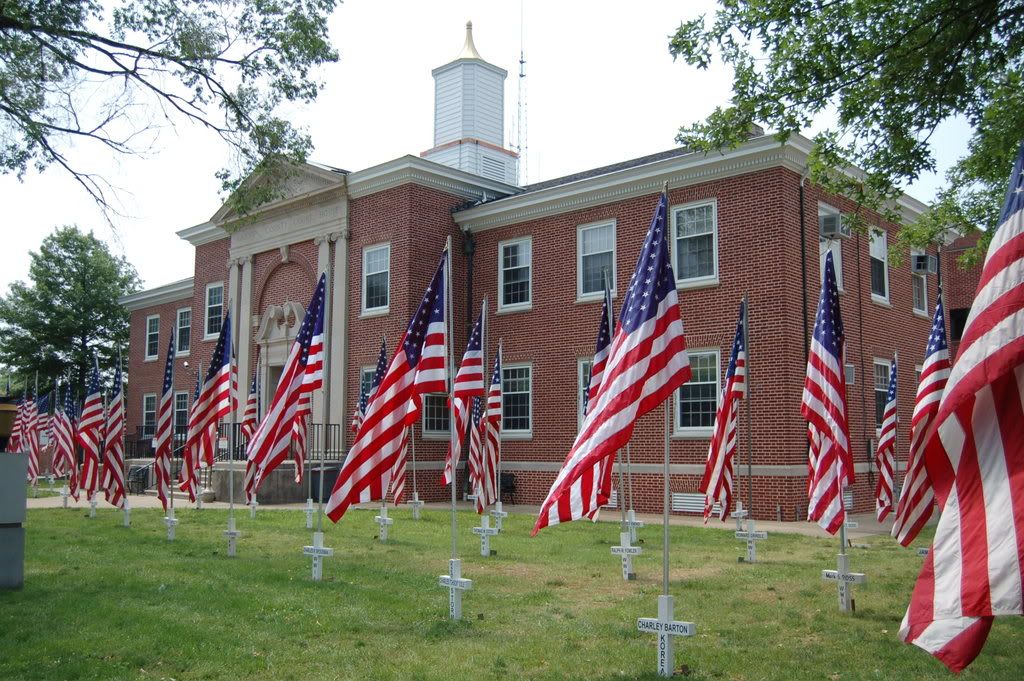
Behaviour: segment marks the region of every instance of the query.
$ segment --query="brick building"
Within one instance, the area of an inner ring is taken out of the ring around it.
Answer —
[[[783,144],[764,134],[727,153],[705,155],[682,148],[528,186],[514,185],[516,155],[504,148],[501,95],[504,71],[482,60],[468,30],[466,45],[457,60],[436,69],[435,146],[423,153],[354,172],[311,163],[298,168],[281,199],[264,206],[240,225],[228,209],[178,234],[196,247],[193,277],[125,298],[131,312],[129,432],[150,436],[169,333],[178,328],[177,403],[184,423],[198,363],[208,361],[226,307],[237,306],[239,382],[247,384],[258,363],[265,405],[320,271],[330,269],[330,386],[314,399],[314,421],[343,424],[346,441],[337,456],[352,442],[346,424],[374,365],[382,336],[392,351],[431,276],[446,239],[453,239],[453,300],[456,358],[465,346],[467,324],[486,297],[491,311],[486,362],[503,343],[505,407],[501,467],[515,477],[514,503],[539,504],[571,446],[580,421],[580,399],[600,315],[600,272],[609,271],[617,303],[630,277],[663,182],[669,185],[673,262],[695,378],[672,399],[671,489],[682,494],[697,492],[741,298],[749,295],[752,434],[741,420],[739,494],[746,498],[747,439],[752,436],[755,514],[797,520],[806,512],[806,430],[800,412],[806,343],[818,298],[823,254],[829,246],[836,252],[852,376],[848,399],[857,481],[853,491],[856,511],[873,509],[873,446],[893,351],[900,352],[900,412],[906,425],[912,410],[916,367],[922,357],[935,301],[936,275],[912,273],[908,257],[899,268],[888,262],[887,244],[900,227],[868,213],[877,233],[823,241],[819,226],[856,206],[805,181],[809,140],[796,135]],[[637,510],[660,511],[664,407],[639,421],[630,448]],[[439,477],[449,433],[444,396],[429,396],[415,433],[418,483],[421,498],[443,500]],[[913,221],[926,206],[905,196],[897,205],[905,221]],[[900,471],[906,462],[907,433],[900,431]],[[952,284],[973,292],[971,282],[949,275]]]

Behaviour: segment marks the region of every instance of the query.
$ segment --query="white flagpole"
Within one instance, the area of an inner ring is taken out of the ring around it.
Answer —
[[[235,458],[237,443],[237,410],[235,409],[233,389],[231,385],[231,378],[232,372],[231,365],[234,361],[234,355],[233,348],[224,348],[229,354],[229,401],[231,405],[229,425],[229,440],[228,447],[229,453],[227,465],[229,496],[228,530],[224,533],[228,539],[228,557],[235,557],[237,540],[240,533],[236,530],[234,510],[234,486]],[[238,331],[241,332],[240,317],[240,296],[238,291],[232,291],[233,300],[231,306],[233,314],[231,318],[232,323],[238,323]],[[241,334],[231,333],[232,346],[238,343],[238,338]],[[241,281],[241,271],[236,281]],[[214,449],[219,449],[219,441]],[[214,464],[216,461],[216,450],[214,456]]]
[[[330,390],[331,368],[330,355],[331,341],[330,327],[331,321],[331,267],[333,252],[332,242],[328,239],[328,260],[325,268],[324,309],[323,325],[324,329],[323,350],[324,355],[322,375],[323,411],[324,417],[323,422],[322,445],[319,458],[320,470],[318,489],[317,529],[314,535],[314,547],[323,548],[323,506],[325,467],[326,452],[329,444],[330,412]],[[319,580],[321,575],[314,575],[314,579]]]
[[[449,386],[449,400],[454,406],[454,383],[453,379],[455,370],[453,337],[452,333],[453,327],[451,297],[451,236],[446,240],[445,255],[446,259],[444,279],[445,283],[445,316],[448,369],[446,379]],[[457,520],[456,513],[457,491],[457,465],[453,455],[451,478],[451,560],[457,560]],[[453,414],[450,410],[450,448],[454,456],[456,439],[458,435],[455,428]]]

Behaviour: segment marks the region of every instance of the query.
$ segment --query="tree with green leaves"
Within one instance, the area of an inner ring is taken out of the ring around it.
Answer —
[[[277,114],[281,104],[313,102],[322,86],[313,76],[314,68],[339,58],[327,39],[327,22],[337,0],[28,0],[0,0],[0,170],[22,177],[30,167],[42,170],[54,164],[68,172],[105,211],[112,211],[110,183],[82,167],[82,160],[95,150],[117,154],[143,154],[152,145],[159,128],[189,121],[217,134],[233,151],[234,162],[217,175],[241,213],[275,197],[281,182],[241,184],[243,179],[259,169],[263,178],[287,174],[287,169],[304,160],[311,148],[310,138]]]
[[[119,350],[126,351],[129,335],[129,313],[118,301],[123,296],[139,290],[140,282],[134,267],[123,258],[112,255],[105,244],[90,233],[86,235],[74,227],[62,227],[44,239],[38,252],[30,252],[29,283],[19,281],[11,284],[8,295],[0,299],[0,362],[19,379],[16,386],[27,376],[30,385],[37,370],[41,389],[47,389],[57,377],[70,377],[78,394],[82,395],[93,361],[93,350],[98,354],[101,366],[111,374]]]
[[[1015,0],[724,0],[712,21],[704,16],[682,23],[670,41],[670,54],[702,69],[719,59],[734,70],[732,105],[717,108],[706,120],[681,128],[677,140],[696,149],[709,150],[731,147],[743,142],[753,124],[762,124],[782,139],[811,125],[817,118],[835,114],[835,123],[816,135],[809,165],[812,179],[831,191],[849,196],[862,205],[896,219],[892,201],[921,174],[936,170],[932,136],[941,123],[958,116],[972,127],[967,154],[952,167],[930,213],[900,232],[902,247],[938,241],[950,228],[961,233],[995,228],[1008,174],[1024,135],[1024,94],[1022,66],[1024,3]],[[864,175],[845,172],[852,165],[864,170]]]

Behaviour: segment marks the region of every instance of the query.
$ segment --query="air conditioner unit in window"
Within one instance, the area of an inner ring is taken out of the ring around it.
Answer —
[[[848,238],[852,235],[849,225],[845,224],[840,214],[827,214],[825,215],[819,215],[819,228],[821,238],[825,239]]]
[[[914,254],[911,256],[912,262],[912,271],[916,274],[936,274],[938,271],[938,259],[936,256],[924,254]]]
[[[844,366],[845,379],[846,385],[855,385],[855,365],[847,362]]]

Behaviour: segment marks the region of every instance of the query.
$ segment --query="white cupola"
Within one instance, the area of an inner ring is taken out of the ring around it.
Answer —
[[[504,147],[504,83],[508,72],[483,60],[475,46],[472,33],[472,22],[467,22],[465,42],[459,55],[452,61],[431,71],[435,81],[435,107],[434,148],[420,154],[423,158],[481,176],[510,184],[516,184],[518,155]]]

